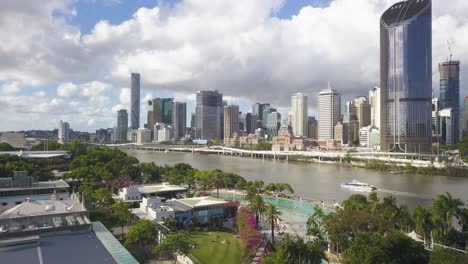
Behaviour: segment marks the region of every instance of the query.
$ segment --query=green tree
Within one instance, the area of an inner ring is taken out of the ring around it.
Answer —
[[[429,259],[428,253],[421,244],[401,233],[397,232],[384,235],[377,233],[370,234],[368,233],[360,233],[356,239],[353,242],[350,248],[345,251],[343,264],[372,264],[376,263],[383,264],[391,264],[395,263],[402,264],[423,264],[428,263]]]
[[[177,220],[172,216],[170,216],[166,218],[161,219],[163,220],[163,225],[172,231],[177,231]]]
[[[188,255],[192,247],[192,243],[189,239],[187,235],[180,233],[171,234],[166,236],[160,244],[153,249],[156,254],[161,254],[174,257],[174,262],[172,263],[176,263],[176,259],[173,254],[183,255],[184,256]]]
[[[131,228],[126,236],[124,246],[132,248],[139,248],[144,249],[147,253],[151,251],[153,247],[157,244],[156,238],[159,236],[154,225],[150,220],[139,220],[135,225],[131,227]]]
[[[5,142],[0,142],[0,151],[14,151],[14,147],[11,145]]]
[[[292,237],[288,234],[286,234],[276,247],[276,251],[282,258],[282,263],[293,264],[320,264],[324,260],[326,260],[326,256],[325,254],[323,245],[319,241],[306,243],[303,238],[297,235],[294,237]]]
[[[259,226],[259,221],[261,216],[264,215],[267,206],[266,205],[261,196],[257,194],[250,202],[249,207],[250,211],[255,215],[257,229]]]
[[[106,188],[100,188],[96,190],[95,190],[93,194],[92,195],[93,198],[97,207],[102,208],[108,208],[112,201],[112,193]]]
[[[111,207],[112,213],[118,224],[121,228],[122,238],[124,237],[124,226],[130,223],[132,219],[133,215],[129,210],[129,205],[123,201],[119,201],[111,205]]]
[[[271,204],[268,204],[265,211],[265,218],[266,222],[270,224],[271,228],[271,231],[272,243],[274,243],[274,231],[275,227],[280,219],[280,215],[282,214],[276,206]]]
[[[433,253],[431,254],[430,259],[430,264],[445,264],[464,263],[468,263],[468,254],[463,253],[456,251],[448,249],[440,248],[436,247]]]
[[[266,258],[262,259],[262,264],[288,264],[288,262],[286,260],[286,254],[283,248],[282,247],[278,247],[276,250],[268,254],[268,255]]]
[[[434,225],[430,211],[420,206],[419,206],[417,207],[416,207],[413,213],[413,218],[415,223],[416,231],[417,233],[422,234],[424,239],[424,242],[427,246],[429,236]]]
[[[460,219],[461,212],[464,205],[460,199],[456,198],[452,198],[451,194],[447,192],[445,195],[438,195],[434,201],[431,210],[434,218],[442,223],[443,223],[442,228],[442,233],[444,234],[452,227],[452,223],[453,217]]]
[[[327,215],[326,215],[324,210],[318,206],[316,206],[315,205],[313,214],[311,215],[307,221],[307,236],[310,236],[320,241],[326,241],[327,237],[327,233],[325,228],[325,224],[327,220]]]
[[[161,180],[161,168],[158,166],[153,162],[149,163],[141,163],[138,165],[140,169],[142,174],[142,178],[144,183],[151,183],[160,182]]]

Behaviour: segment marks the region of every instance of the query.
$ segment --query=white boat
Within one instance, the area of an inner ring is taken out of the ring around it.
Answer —
[[[344,188],[354,191],[365,192],[371,192],[378,189],[376,187],[367,183],[363,183],[356,180],[351,181],[353,182],[341,184],[341,187]]]

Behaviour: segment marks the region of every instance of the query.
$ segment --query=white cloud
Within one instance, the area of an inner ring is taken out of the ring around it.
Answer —
[[[285,2],[280,0],[185,0],[178,4],[151,8],[140,8],[131,18],[118,24],[102,21],[97,23],[90,34],[83,35],[77,27],[70,24],[70,18],[76,15],[74,0],[49,0],[39,5],[35,2],[6,0],[0,2],[0,39],[0,71],[1,93],[11,96],[11,100],[22,99],[34,106],[19,102],[11,102],[1,99],[2,106],[7,105],[7,111],[32,112],[54,115],[62,111],[87,129],[89,120],[93,119],[95,126],[112,123],[115,118],[115,109],[128,108],[130,103],[129,74],[134,71],[142,73],[142,105],[146,94],[153,95],[166,90],[179,101],[194,102],[197,89],[219,89],[224,95],[249,103],[256,101],[270,102],[287,113],[291,94],[298,91],[308,94],[310,107],[315,106],[315,94],[329,82],[347,98],[366,93],[368,89],[379,84],[379,19],[383,11],[398,0],[335,0],[327,7],[304,7],[290,19],[280,19],[272,16]],[[438,86],[437,62],[448,57],[447,40],[451,42],[455,57],[464,63],[468,58],[468,0],[451,0],[449,6],[445,0],[433,0],[433,55],[434,91]],[[35,86],[58,83],[56,100],[37,92],[36,101],[17,96],[23,84]],[[468,67],[462,67],[462,95],[467,95]],[[141,115],[144,116],[145,108],[141,108]]]
[[[16,93],[20,92],[21,88],[20,87],[20,83],[16,81],[12,81],[14,82],[9,82],[5,83],[0,86],[0,94],[5,94],[7,95],[12,94],[16,94]]]

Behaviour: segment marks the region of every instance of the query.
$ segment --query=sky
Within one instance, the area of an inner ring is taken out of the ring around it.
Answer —
[[[302,92],[309,96],[309,109],[313,115],[316,105],[316,95],[331,82],[331,86],[342,94],[342,101],[349,100],[359,95],[367,95],[371,88],[379,85],[379,21],[381,14],[397,0],[142,0],[1,0],[0,6],[0,131],[57,128],[59,120],[68,121],[72,129],[91,132],[99,128],[113,127],[116,122],[116,110],[129,108],[130,94],[130,72],[141,72],[141,125],[146,121],[146,100],[155,97],[174,97],[176,101],[187,102],[189,115],[193,110],[196,90],[219,90],[229,103],[240,104],[242,112],[248,112],[254,102],[269,102],[284,115],[288,115],[292,93]],[[468,68],[463,65],[468,59],[468,0],[457,0],[433,0],[433,95],[438,96],[438,62],[447,59],[449,41],[455,58],[461,60],[461,96],[468,95]]]

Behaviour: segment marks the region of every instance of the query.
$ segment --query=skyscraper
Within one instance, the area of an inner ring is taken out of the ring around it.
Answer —
[[[178,102],[174,102],[172,105],[172,119],[173,137],[177,139],[181,139],[181,138],[185,137],[186,131],[186,118],[187,112],[186,107],[186,103]]]
[[[334,138],[334,128],[337,122],[339,121],[341,113],[341,98],[340,94],[329,86],[329,88],[321,91],[318,96],[318,140],[328,140]]]
[[[318,123],[315,117],[311,116],[309,116],[308,119],[308,138],[316,140],[318,135]]]
[[[207,139],[223,138],[223,113],[224,115],[223,106],[223,95],[216,90],[214,91],[198,91],[196,95],[196,138]]]
[[[291,106],[292,124],[293,134],[296,136],[308,136],[308,97],[302,93],[297,93],[292,95],[291,100]]]
[[[230,138],[234,137],[234,133],[237,133],[239,130],[239,106],[235,105],[229,105],[224,107],[224,138]]]
[[[464,98],[463,117],[463,136],[466,137],[468,136],[468,96],[465,96]]]
[[[173,108],[173,98],[156,98],[148,101],[148,113],[147,122],[148,128],[153,128],[154,124],[159,123],[163,123],[171,126],[173,115],[172,116]]]
[[[459,81],[460,61],[456,61],[448,60],[450,61],[443,62],[439,64],[440,82],[440,106],[442,110],[449,108],[451,108],[453,113],[451,127],[452,125],[451,131],[452,135],[450,135],[452,139],[453,144],[455,144],[459,141],[460,137],[460,79]]]
[[[394,4],[382,14],[380,23],[381,77],[381,151],[402,152],[430,153],[432,150],[431,137],[432,139],[431,126],[432,68],[432,33],[431,29],[432,19],[431,0],[410,0]]]
[[[117,141],[122,140],[126,140],[127,136],[128,122],[128,114],[126,109],[122,109],[117,112],[117,125],[115,133],[115,140]]]
[[[281,126],[281,114],[276,112],[269,113],[266,120],[266,133],[268,137],[268,140],[273,140],[273,136],[274,137],[278,135],[278,131]]]
[[[357,97],[354,102],[354,103],[356,111],[356,115],[359,122],[359,130],[360,128],[369,126],[371,123],[371,107],[366,97],[363,96]]]
[[[256,127],[260,128],[261,127],[265,127],[263,123],[262,123],[264,116],[266,119],[266,115],[270,113],[271,112],[266,113],[265,117],[263,113],[264,113],[265,108],[270,107],[270,104],[268,103],[255,103],[252,107],[252,115],[255,116],[253,115],[257,116],[257,122]]]
[[[140,74],[138,73],[131,73],[131,128],[134,129],[138,129],[140,126]]]
[[[61,119],[59,123],[58,134],[58,142],[61,143],[65,143],[70,142],[70,127],[69,123],[65,122],[64,123]]]
[[[374,87],[373,89],[369,91],[369,101],[371,109],[371,125],[376,128],[380,129],[381,125],[380,118],[381,105],[380,100],[380,93],[381,89],[378,87]]]

